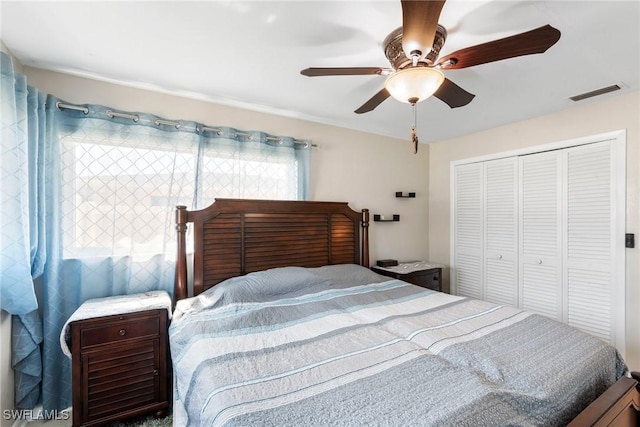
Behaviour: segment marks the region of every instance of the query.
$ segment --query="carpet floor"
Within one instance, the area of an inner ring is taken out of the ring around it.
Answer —
[[[171,413],[164,418],[157,419],[152,415],[148,415],[137,417],[132,418],[106,425],[109,427],[171,427],[173,426]]]

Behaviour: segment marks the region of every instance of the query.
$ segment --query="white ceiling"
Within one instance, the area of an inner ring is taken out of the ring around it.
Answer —
[[[407,139],[413,116],[410,105],[388,99],[372,112],[360,115],[352,112],[384,86],[383,76],[340,76],[308,78],[298,73],[306,67],[389,66],[382,49],[382,40],[402,23],[400,0],[374,1],[82,1],[0,1],[2,41],[22,64],[187,96],[380,134]],[[520,57],[459,70],[445,71],[446,77],[477,96],[468,106],[452,109],[434,97],[418,104],[418,132],[421,142],[438,141],[576,106],[568,97],[618,83],[623,90],[580,102],[584,103],[640,89],[640,1],[446,1],[440,20],[449,34],[440,56],[463,48],[550,24],[562,32],[559,42],[543,54]]]

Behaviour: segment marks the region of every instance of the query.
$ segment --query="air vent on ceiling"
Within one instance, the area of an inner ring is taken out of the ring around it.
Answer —
[[[615,84],[610,86],[602,88],[592,91],[573,96],[569,98],[573,101],[578,101],[589,98],[597,96],[611,92],[621,89],[621,86]]]

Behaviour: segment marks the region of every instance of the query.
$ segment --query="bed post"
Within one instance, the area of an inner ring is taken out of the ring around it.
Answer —
[[[174,296],[174,302],[186,298],[187,298],[187,276],[186,253],[186,242],[185,238],[187,227],[187,215],[186,206],[180,205],[176,207],[176,219],[177,241],[177,254],[175,275]]]
[[[369,209],[362,209],[362,230],[363,234],[362,239],[362,260],[361,262],[363,267],[369,267],[369,237],[368,233],[369,223]]]

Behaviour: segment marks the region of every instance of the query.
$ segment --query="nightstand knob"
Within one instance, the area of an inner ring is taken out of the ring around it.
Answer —
[[[126,330],[124,329],[120,329],[118,332],[119,335],[121,336],[125,336],[126,334]]]
[[[539,264],[542,264],[542,260],[538,259],[540,260],[537,260],[538,265]]]
[[[503,257],[500,253],[497,257],[498,259],[502,259]]]
[[[154,369],[153,373],[156,377],[158,374],[158,370],[156,369]]]

